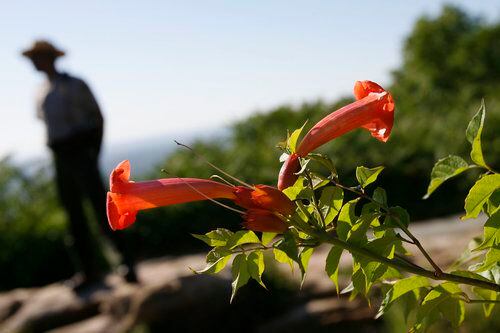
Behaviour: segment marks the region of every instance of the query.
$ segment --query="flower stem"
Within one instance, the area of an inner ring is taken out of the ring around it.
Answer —
[[[312,178],[307,169],[306,169],[304,173],[308,181],[310,189],[312,190],[312,202],[316,212],[320,218],[322,225],[323,229],[324,227],[325,229],[326,225],[325,219],[319,207],[314,191],[314,187],[313,183]]]
[[[489,304],[493,303],[497,304],[500,303],[500,300],[488,300],[474,299],[470,299],[465,302],[467,303],[476,303]]]
[[[344,241],[330,234],[322,233],[318,233],[314,235],[319,238],[320,241],[332,244],[332,245],[340,247],[348,251],[352,254],[363,256],[384,264],[388,266],[418,275],[426,277],[433,280],[442,281],[447,281],[474,286],[481,288],[500,292],[500,285],[494,283],[467,277],[450,274],[444,272],[439,275],[432,271],[427,270],[416,265],[410,264],[404,261],[395,259],[390,259],[370,251],[366,249]]]

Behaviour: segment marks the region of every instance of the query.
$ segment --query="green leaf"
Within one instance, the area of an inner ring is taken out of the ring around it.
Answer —
[[[496,264],[486,271],[481,273],[490,281],[492,281],[497,284],[500,284],[500,265]],[[498,300],[499,294],[494,291],[475,287],[473,290],[480,298],[488,300]],[[496,303],[488,303],[483,305],[483,310],[486,317],[489,317]]]
[[[293,236],[290,232],[286,232],[281,240],[275,243],[273,251],[276,260],[281,263],[288,263],[293,271],[293,262],[298,263],[302,272],[304,271],[301,263],[299,257],[298,249]]]
[[[299,171],[294,174],[299,175],[303,175],[308,168],[307,167],[311,160],[309,159],[302,159],[301,168]]]
[[[479,274],[469,271],[459,270],[455,270],[457,271],[453,271],[449,274],[461,276],[474,279],[483,281],[492,283],[492,281],[485,277]]]
[[[207,266],[202,270],[197,271],[191,268],[190,269],[196,274],[201,274],[205,273],[210,274],[215,274],[219,272],[224,269],[227,263],[232,256],[232,252],[228,248],[224,247],[215,247],[208,253],[206,258]]]
[[[489,269],[500,261],[500,247],[496,246],[490,248],[486,254],[485,258],[483,262],[484,263],[477,264],[471,267],[470,269],[476,272],[481,272],[485,271]]]
[[[417,314],[417,318],[415,328],[418,331],[425,329],[425,324],[424,320],[431,316],[434,313],[438,311],[442,313],[444,317],[450,321],[455,328],[463,321],[465,312],[464,303],[453,296],[463,293],[461,290],[456,284],[447,282],[432,289],[425,297],[421,305]]]
[[[471,168],[465,160],[458,156],[451,155],[437,161],[433,168],[431,172],[431,180],[427,190],[427,192],[423,198],[426,199],[443,183],[447,180],[454,177]]]
[[[192,234],[192,236],[203,241],[209,245],[210,246],[225,246],[234,234],[232,231],[223,228],[219,228],[217,229],[209,232],[204,235],[194,234]]]
[[[493,281],[497,284],[500,284],[500,265],[498,264],[495,265],[486,271],[482,272],[481,276],[482,275],[484,276],[491,281]]]
[[[439,306],[439,311],[442,313],[443,317],[447,319],[455,329],[459,327],[463,321],[465,317],[465,302],[451,297],[444,300]]]
[[[295,153],[296,149],[297,142],[303,129],[307,123],[307,121],[306,121],[301,128],[299,128],[293,131],[292,134],[290,134],[287,140],[287,145],[289,149],[292,153]]]
[[[362,245],[367,242],[367,238],[366,234],[368,229],[374,220],[377,219],[377,215],[373,214],[364,214],[366,215],[361,215],[354,225],[352,227],[348,234],[347,241],[354,244],[358,245]]]
[[[356,205],[359,200],[359,198],[350,201],[345,204],[342,208],[339,214],[336,231],[338,236],[341,240],[347,240],[348,234],[351,229],[353,224],[357,221],[357,216],[356,218],[355,211]]]
[[[486,300],[491,300],[496,301],[498,298],[498,294],[494,291],[475,287],[471,290],[480,298]],[[487,303],[483,304],[483,309],[486,319],[490,316],[493,309],[495,305],[495,303]]]
[[[500,211],[498,211],[489,218],[486,222],[484,226],[484,230],[483,241],[475,250],[483,250],[491,247],[496,245],[500,243]]]
[[[386,294],[376,316],[377,319],[384,314],[397,299],[409,292],[421,288],[430,286],[428,279],[424,277],[420,276],[414,276],[397,281],[392,287]]]
[[[363,188],[372,183],[376,180],[378,176],[384,168],[383,166],[372,168],[368,168],[361,166],[356,168],[356,177],[359,183]]]
[[[311,171],[309,174],[312,182],[313,189],[316,190],[317,190],[329,184],[330,183],[330,179],[322,175]]]
[[[408,213],[404,208],[397,206],[389,208],[389,212],[386,216],[386,217],[384,221],[384,226],[389,227],[394,227],[398,228],[402,226],[407,227],[408,227],[410,221],[410,217]]]
[[[377,187],[373,193],[372,198],[373,196],[373,200],[382,205],[385,206],[387,205],[387,196],[386,192],[383,188],[379,187]]]
[[[274,247],[273,252],[275,260],[281,263],[288,264],[293,270],[293,265],[294,261],[283,251],[279,249],[275,248]]]
[[[369,288],[369,284],[363,270],[360,266],[358,268],[354,270],[352,277],[352,283],[355,291],[362,295],[366,296],[368,294]]]
[[[473,218],[477,217],[483,208],[484,205],[492,194],[498,189],[500,189],[500,174],[491,174],[485,176],[478,180],[470,190],[465,200],[465,207],[466,215],[462,217],[462,219]]]
[[[496,212],[500,210],[500,190],[496,190],[490,197],[487,203],[487,215],[490,216],[491,216]]]
[[[290,232],[286,232],[283,236],[283,239],[276,244],[275,248],[280,250],[284,252],[291,259],[296,262],[300,264],[299,259],[299,255],[297,246],[295,240],[293,236]]]
[[[248,268],[246,257],[244,254],[238,254],[234,259],[232,265],[232,292],[230,300],[230,303],[232,303],[237,291],[248,282],[250,278],[250,274]]]
[[[397,238],[393,230],[388,230],[382,237],[372,240],[365,245],[359,244],[369,251],[380,255],[389,259],[393,259],[397,243],[401,245],[401,241]],[[377,261],[361,256],[353,255],[354,259],[360,264],[366,278],[368,290],[373,282],[376,282],[385,275],[388,270],[388,266]]]
[[[327,225],[331,223],[341,210],[343,201],[344,193],[342,189],[334,186],[330,186],[325,188],[322,192],[319,202],[320,208],[325,219],[325,224]]]
[[[308,187],[305,184],[305,180],[303,177],[299,177],[293,186],[287,188],[283,190],[283,193],[291,200],[305,199],[310,200],[313,194],[314,194],[312,190]]]
[[[487,164],[485,163],[482,151],[481,142],[481,135],[483,128],[485,117],[485,105],[483,100],[479,109],[470,122],[467,128],[466,133],[466,137],[468,141],[472,144],[472,149],[470,155],[472,161],[481,166],[488,168]]]
[[[300,262],[300,266],[302,275],[301,280],[301,287],[302,287],[306,274],[309,261],[314,251],[314,248],[310,247],[302,250],[299,256]]]
[[[257,251],[252,252],[248,255],[247,259],[248,271],[251,277],[255,280],[263,287],[267,289],[266,287],[262,281],[261,277],[265,269],[264,258],[262,251],[257,250]]]
[[[219,272],[224,269],[228,262],[231,257],[231,255],[227,255],[227,256],[222,257],[217,260],[213,262],[208,262],[207,266],[203,269],[198,271],[192,269],[193,272],[197,274],[215,274]]]
[[[343,250],[341,247],[333,246],[332,247],[329,252],[327,257],[326,260],[325,270],[330,279],[332,280],[335,285],[337,293],[339,293],[338,275],[339,269],[339,264],[340,260]]]
[[[277,233],[271,232],[263,232],[261,238],[262,239],[261,243],[265,246],[266,246],[271,243],[272,240],[276,237]]]
[[[230,249],[234,248],[240,245],[252,243],[258,243],[260,244],[261,242],[257,236],[253,231],[249,230],[240,230],[242,231],[238,231],[228,240],[227,245]]]
[[[335,166],[333,162],[329,156],[322,154],[314,153],[310,153],[307,157],[319,163],[325,167],[331,174],[334,178],[337,178],[338,174]]]

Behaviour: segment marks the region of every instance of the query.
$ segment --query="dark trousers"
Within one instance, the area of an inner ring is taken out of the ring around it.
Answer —
[[[125,264],[132,266],[132,261],[120,234],[112,231],[108,225],[106,211],[106,191],[98,167],[98,160],[102,139],[102,130],[97,129],[80,133],[68,139],[49,145],[53,152],[56,175],[57,188],[61,203],[69,218],[70,231],[74,241],[74,247],[78,255],[83,271],[87,278],[95,278],[102,274],[102,269],[98,263],[99,254],[93,240],[88,218],[85,213],[83,201],[88,200],[98,224],[99,228],[114,245],[121,254]]]

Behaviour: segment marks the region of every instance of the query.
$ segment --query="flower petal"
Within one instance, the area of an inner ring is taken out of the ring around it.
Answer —
[[[118,208],[113,200],[111,192],[108,192],[107,197],[107,205],[106,203],[108,222],[112,230],[120,230],[126,228],[135,222],[136,212],[128,212],[121,214],[119,213]]]
[[[243,223],[244,227],[250,230],[264,232],[274,232],[281,233],[287,230],[287,224],[277,216],[271,212],[267,210],[261,209],[249,209],[244,216],[244,221]]]
[[[113,192],[118,192],[120,191],[120,187],[129,182],[130,174],[130,164],[129,160],[124,160],[115,167],[110,176],[110,191]]]
[[[287,159],[283,164],[280,170],[278,179],[278,183],[277,185],[279,190],[283,190],[293,185],[298,178],[299,177],[295,174],[300,170],[300,166],[299,157],[296,153],[292,153],[294,154],[289,155]]]
[[[286,195],[276,188],[268,185],[255,185],[253,189],[247,188],[242,186],[238,186],[234,193],[235,193],[236,197],[235,203],[240,206],[248,209],[255,208],[268,210],[273,212],[277,212],[283,215],[291,215],[295,209],[295,205],[293,203]]]

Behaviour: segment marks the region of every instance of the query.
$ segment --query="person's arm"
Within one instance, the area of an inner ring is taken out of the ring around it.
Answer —
[[[36,117],[41,120],[45,120],[45,117],[43,109],[43,102],[45,98],[46,94],[45,89],[40,88],[37,93],[35,101]]]

